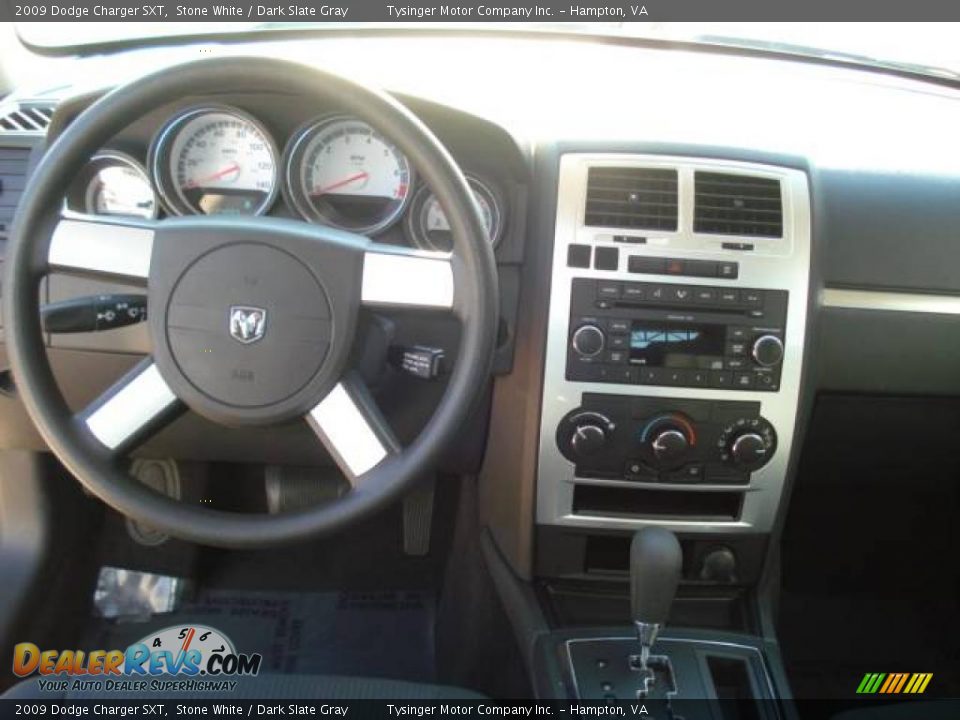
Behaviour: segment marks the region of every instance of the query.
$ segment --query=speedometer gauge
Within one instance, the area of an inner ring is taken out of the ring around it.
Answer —
[[[273,141],[263,126],[252,117],[234,108],[212,106],[189,110],[174,118],[160,133],[151,152],[150,165],[163,200],[172,211],[178,214],[209,214],[259,215],[269,209],[277,195],[277,151]]]
[[[425,250],[441,252],[450,252],[453,246],[451,229],[445,213],[436,197],[426,185],[419,187],[413,198],[411,209],[406,218],[406,231],[415,246]],[[471,175],[466,175],[479,209],[491,244],[495,247],[499,242],[503,226],[503,204],[498,193],[490,185]]]
[[[409,201],[413,172],[408,159],[389,141],[365,122],[353,118],[335,117],[315,122],[300,130],[291,140],[286,153],[286,191],[292,204],[305,219],[368,235],[385,229],[400,217]]]

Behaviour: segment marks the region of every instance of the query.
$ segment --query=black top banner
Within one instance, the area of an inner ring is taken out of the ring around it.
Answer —
[[[334,23],[371,23],[400,24],[416,22],[443,23],[626,23],[661,21],[932,21],[960,20],[960,4],[949,0],[915,0],[905,4],[894,0],[847,0],[841,4],[831,0],[633,0],[628,2],[596,0],[539,0],[528,2],[513,0],[459,0],[450,3],[437,0],[269,0],[180,0],[160,3],[131,0],[0,0],[0,21],[29,22],[74,21],[125,22]]]

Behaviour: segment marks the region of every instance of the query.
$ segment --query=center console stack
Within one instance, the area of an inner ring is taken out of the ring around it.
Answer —
[[[703,158],[650,155],[568,154],[561,157],[538,455],[536,571],[543,602],[556,627],[550,656],[563,658],[563,674],[569,695],[582,698],[619,697],[626,681],[634,698],[640,641],[627,625],[636,619],[636,595],[652,592],[635,584],[655,582],[631,552],[638,531],[655,528],[677,542],[676,593],[660,640],[663,660],[677,697],[718,697],[730,683],[753,698],[772,696],[770,665],[742,599],[760,577],[769,536],[781,501],[797,422],[810,273],[810,202],[806,173],[793,168]]]

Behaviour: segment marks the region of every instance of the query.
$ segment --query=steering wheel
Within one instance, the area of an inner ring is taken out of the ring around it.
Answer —
[[[51,450],[88,490],[121,513],[188,541],[224,547],[258,547],[298,540],[339,529],[395,499],[432,466],[464,421],[488,380],[496,335],[498,300],[496,266],[480,213],[462,172],[434,135],[409,111],[389,96],[311,67],[276,59],[231,57],[197,61],[142,77],[105,95],[77,117],[48,150],[26,186],[7,249],[4,294],[7,349],[19,391],[28,412]],[[452,229],[453,253],[447,257],[375,242],[366,237],[304,222],[269,217],[201,217],[138,221],[61,218],[62,199],[73,176],[112,136],[149,111],[188,95],[266,87],[304,97],[321,97],[376,127],[403,151],[437,196]],[[125,455],[186,408],[225,426],[268,425],[304,418],[349,480],[351,490],[328,504],[275,515],[234,513],[180,503],[128,477]],[[46,353],[39,315],[39,283],[52,270],[146,286],[152,352],[91,405],[74,414],[56,383]],[[403,449],[348,361],[361,306],[453,313],[462,326],[458,356],[443,397],[419,436]]]

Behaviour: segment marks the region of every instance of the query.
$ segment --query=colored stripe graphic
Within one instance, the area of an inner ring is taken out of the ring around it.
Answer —
[[[932,678],[932,673],[866,673],[861,680],[856,690],[856,694],[921,694],[925,691]]]

